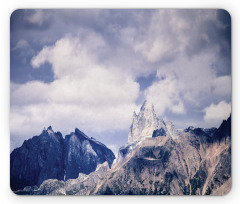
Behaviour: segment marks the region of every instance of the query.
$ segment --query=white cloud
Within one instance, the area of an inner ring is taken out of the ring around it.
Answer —
[[[220,96],[229,96],[230,98],[231,94],[231,76],[222,76],[215,78],[213,81],[213,93]]]
[[[212,64],[215,59],[213,54],[210,52],[205,52],[191,58],[185,55],[181,55],[172,62],[164,66],[159,67],[157,74],[158,80],[145,90],[145,95],[147,99],[151,99],[155,105],[158,114],[162,115],[166,110],[170,110],[172,112],[176,114],[186,114],[186,109],[184,105],[186,102],[191,104],[196,107],[200,108],[202,105],[208,101],[214,102],[218,102],[224,98],[231,98],[231,76],[220,76],[218,77],[215,71],[212,67]],[[190,112],[193,110],[189,110]]]
[[[24,84],[18,84],[12,83],[10,84],[11,90],[11,105],[20,105],[18,106],[25,105],[36,104],[46,102],[48,101],[48,97],[49,93],[48,94],[49,88],[49,84],[44,83],[40,81],[31,81]]]
[[[231,110],[231,103],[228,103],[224,101],[222,101],[217,104],[212,104],[204,109],[203,111],[205,112],[204,118],[205,122],[209,123],[209,125],[212,125],[219,126],[223,120],[225,120],[230,116]]]
[[[185,112],[184,106],[182,102],[179,102],[179,103],[172,106],[171,109],[172,112],[178,114],[184,114]]]
[[[10,116],[11,134],[16,135],[20,133],[27,138],[34,134],[38,134],[43,127],[50,125],[55,129],[67,134],[76,127],[86,132],[100,132],[110,130],[122,130],[128,128],[131,121],[132,112],[136,107],[135,102],[138,96],[139,90],[139,84],[134,81],[132,77],[127,75],[120,70],[100,64],[94,53],[105,44],[99,36],[92,34],[87,36],[85,32],[83,36],[74,37],[68,36],[59,40],[52,46],[44,47],[32,60],[32,65],[36,68],[41,68],[40,66],[46,62],[51,63],[55,78],[52,83],[46,83],[38,81],[32,81],[22,85],[11,83],[11,111]],[[85,41],[81,40],[85,37]]]
[[[140,52],[146,60],[152,63],[167,61],[171,61],[171,58],[173,58],[178,54],[185,52],[189,49],[193,49],[202,50],[201,43],[209,42],[208,36],[204,30],[199,31],[199,28],[207,21],[216,20],[216,10],[210,10],[209,11],[203,10],[195,10],[194,12],[183,10],[156,10],[151,17],[151,19],[147,26],[140,35],[136,32],[134,32],[132,37],[136,38],[135,39],[133,46],[136,52]]]
[[[150,62],[153,63],[166,60],[167,59],[173,55],[177,50],[179,46],[179,43],[177,38],[173,38],[172,33],[172,27],[167,23],[165,22],[170,22],[172,15],[167,15],[170,13],[167,11],[162,11],[157,11],[153,14],[150,22],[148,26],[143,32],[145,34],[137,36],[137,40],[135,40],[134,49],[136,52],[140,52],[145,59]]]
[[[24,48],[27,48],[31,46],[29,44],[26,40],[22,39],[20,40],[16,43],[15,47],[12,48],[12,50],[16,50]]]
[[[168,109],[174,113],[178,114],[182,114],[185,112],[183,104],[180,98],[179,97],[178,92],[176,92],[177,87],[176,86],[176,80],[168,78],[166,78],[166,79],[158,81],[148,88],[144,93],[147,100],[151,101],[154,105],[157,115],[161,115]]]
[[[147,60],[152,63],[163,60],[165,58],[169,55],[171,55],[174,50],[173,45],[169,38],[164,38],[167,36],[158,36],[156,39],[155,37],[153,42],[139,42],[135,47],[135,51],[138,51],[142,53],[144,57],[146,57]]]
[[[176,114],[184,114],[189,111],[186,103],[190,104],[196,108],[201,110],[204,104],[211,102],[218,102],[223,99],[230,98],[231,92],[231,76],[218,76],[217,71],[221,63],[219,63],[219,43],[213,43],[211,30],[207,29],[209,25],[212,26],[211,22],[216,22],[216,10],[196,10],[192,11],[188,10],[155,10],[151,15],[144,27],[142,25],[132,26],[120,30],[120,38],[124,44],[128,44],[145,62],[148,62],[147,66],[139,66],[135,73],[139,73],[147,75],[153,73],[157,70],[157,74],[158,80],[145,90],[144,94],[147,99],[153,101],[156,110],[159,115],[165,114],[167,109]],[[215,26],[219,29],[222,25],[219,21]]]
[[[163,114],[167,109],[177,114],[185,114],[184,101],[188,101],[197,105],[200,103],[199,96],[204,93],[207,95],[211,92],[212,80],[215,77],[210,65],[211,58],[208,54],[195,57],[191,59],[184,55],[174,61],[163,67],[160,67],[157,72],[158,81],[154,83],[145,91],[145,95],[147,99],[151,99],[154,103],[156,107],[158,114]]]
[[[31,23],[34,24],[36,24],[40,26],[42,25],[46,17],[46,14],[42,11],[44,10],[37,9],[39,10],[34,10],[34,13],[32,15],[28,16],[27,20]]]
[[[51,64],[53,69],[55,78],[59,78],[68,76],[72,77],[76,76],[79,77],[84,78],[86,73],[93,69],[101,69],[98,64],[97,60],[101,55],[107,47],[104,41],[101,36],[96,34],[96,33],[85,30],[81,30],[77,36],[77,37],[68,36],[61,39],[56,42],[54,46],[46,46],[39,52],[37,56],[33,57],[31,63],[34,68],[39,68],[43,64],[47,62]]]
[[[137,108],[135,102],[139,95],[139,85],[135,82],[138,77],[144,77],[157,72],[157,80],[141,94],[153,102],[158,115],[170,112],[177,114],[187,114],[191,118],[191,111],[200,112],[206,104],[215,103],[224,100],[228,101],[231,94],[231,76],[221,76],[215,71],[221,69],[228,70],[226,59],[219,54],[226,43],[222,38],[217,38],[210,28],[215,21],[214,27],[220,28],[216,16],[216,10],[155,10],[150,12],[137,10],[131,18],[119,18],[119,12],[104,11],[98,12],[94,15],[88,11],[84,14],[75,11],[75,18],[71,18],[74,11],[64,11],[65,15],[60,11],[58,16],[53,19],[53,28],[56,28],[56,33],[62,34],[63,25],[67,32],[75,33],[81,27],[90,27],[91,30],[80,29],[74,37],[69,35],[60,39],[52,46],[46,46],[30,61],[33,68],[38,69],[45,63],[51,64],[55,78],[53,82],[47,84],[39,81],[32,81],[22,85],[11,83],[11,132],[18,133],[24,131],[31,136],[33,129],[40,131],[43,126],[51,125],[57,130],[66,129],[66,134],[76,126],[85,131],[94,129],[97,131],[125,129],[130,125],[132,112]],[[42,10],[36,10],[28,21],[39,26],[43,25],[46,19]],[[17,47],[26,46],[26,42],[21,42]],[[221,32],[221,30],[214,28],[213,31]],[[188,106],[189,104],[196,109],[192,110]],[[105,26],[103,30],[98,28]]]

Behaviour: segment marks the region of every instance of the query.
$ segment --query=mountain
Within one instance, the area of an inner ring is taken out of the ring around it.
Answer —
[[[51,179],[66,180],[78,177],[79,173],[88,174],[96,170],[97,166],[105,162],[106,161],[110,168],[115,158],[113,152],[104,145],[96,140],[85,135],[84,133],[77,129],[72,133],[63,139],[62,134],[59,132],[55,133],[50,126],[39,135],[32,138],[24,142],[22,146],[14,150],[13,151],[10,156],[10,181],[11,189],[14,191],[22,189],[26,186],[40,186],[44,180]]]
[[[111,150],[106,147],[105,145],[95,140],[90,138],[84,134],[84,133],[77,129],[75,129],[75,132],[70,134],[66,136],[64,145],[66,153],[65,158],[66,180],[70,179],[74,179],[77,178],[80,172],[86,174],[88,174],[94,171],[98,165],[104,163],[106,160],[110,168],[112,164],[115,157]]]
[[[214,135],[211,137],[202,131],[196,133],[191,131],[185,132],[183,130],[177,139],[172,139],[170,135],[164,135],[156,137],[148,137],[141,141],[126,145],[118,151],[122,158],[109,169],[108,162],[98,165],[97,170],[87,175],[83,174],[79,174],[78,178],[65,181],[60,181],[56,179],[45,180],[39,188],[34,187],[26,187],[24,190],[15,192],[19,194],[44,195],[48,194],[51,195],[224,195],[231,189],[231,138],[228,127],[231,127],[231,118],[223,122]],[[223,128],[225,134],[221,134],[221,138],[219,141],[219,134]],[[209,137],[208,141],[203,137]]]
[[[33,186],[28,186],[21,190],[16,191],[15,193],[19,195],[87,195],[92,194],[92,193],[95,189],[96,188],[98,183],[105,178],[105,176],[110,169],[108,164],[109,163],[105,162],[103,164],[99,164],[96,170],[87,175],[85,174],[79,173],[79,174],[78,178],[74,179],[70,179],[66,181],[64,181],[56,179],[49,179],[44,181],[40,186],[41,187]]]
[[[21,147],[14,149],[10,156],[10,184],[13,191],[20,189],[28,185],[39,185],[45,180],[51,178],[55,178],[60,180],[64,180],[64,154],[63,150],[64,144],[64,140],[60,132],[55,133],[50,126],[47,130],[43,130],[39,136],[35,136],[31,139],[25,141]]]
[[[46,180],[38,187],[35,186],[27,187],[20,191],[16,191],[17,194],[46,195],[46,194],[53,195],[223,195],[230,191],[231,187],[231,116],[226,120],[223,121],[219,128],[212,128],[208,129],[189,127],[183,131],[176,129],[173,123],[164,121],[157,118],[154,112],[154,108],[149,102],[145,102],[142,107],[138,115],[134,114],[133,122],[130,128],[128,143],[119,149],[118,158],[110,167],[106,157],[104,163],[100,164],[93,159],[96,151],[91,142],[93,140],[77,130],[69,136],[66,137],[66,141],[72,138],[74,145],[68,144],[74,149],[84,149],[83,146],[87,148],[86,155],[86,159],[91,158],[94,162],[90,165],[97,165],[96,170],[88,174],[84,174],[80,173],[77,178],[64,181],[57,179],[50,179]],[[77,160],[76,165],[82,166],[81,160],[78,156],[85,153],[78,154],[76,150],[71,150],[71,152],[77,156],[66,160]],[[84,140],[88,140],[88,144],[84,144]],[[90,144],[92,148],[87,147]]]
[[[152,103],[148,101],[145,101],[141,108],[139,113],[138,115],[134,112],[133,116],[133,120],[131,125],[129,129],[128,139],[128,143],[134,143],[134,142],[142,140],[146,138],[152,137],[153,131],[157,129],[162,132],[162,133],[170,136],[173,138],[177,138],[180,133],[170,121],[166,122],[162,119],[157,118],[156,113],[155,115],[154,107]]]
[[[138,144],[125,158],[121,160],[109,171],[104,180],[100,183],[98,189],[93,193],[98,194],[132,194],[136,195],[143,194],[152,195],[150,194],[169,195],[222,195],[227,193],[231,187],[231,138],[229,130],[231,126],[231,118],[223,122],[212,137],[203,132],[182,132],[177,139],[172,139],[171,136],[163,134],[157,137],[147,138]],[[223,133],[222,129],[224,129],[224,134],[219,135],[218,133]],[[220,140],[217,138],[223,138]]]
[[[201,134],[200,133],[208,135],[209,137],[213,137],[217,130],[218,129],[214,127],[210,128],[195,128],[192,126],[187,127],[189,128],[184,129],[184,132],[193,132],[197,134]]]
[[[227,142],[227,141],[230,137],[231,139],[231,114],[230,117],[226,120],[224,120],[220,126],[215,132],[213,136],[214,139],[219,141],[219,143],[223,140],[224,140],[226,144]]]

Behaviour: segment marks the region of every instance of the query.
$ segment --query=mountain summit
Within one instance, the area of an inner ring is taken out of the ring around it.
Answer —
[[[161,129],[156,130],[152,137],[141,140],[141,142],[134,142],[119,150],[122,158],[110,168],[108,162],[98,163],[96,170],[87,175],[80,173],[76,179],[71,179],[67,181],[63,181],[56,179],[49,179],[44,181],[39,188],[32,187],[28,187],[20,191],[15,192],[16,194],[41,195],[225,195],[231,188],[231,116],[227,120],[223,121],[220,127],[216,129],[207,130],[202,128],[195,128],[191,127],[181,132],[177,139],[173,139],[170,132],[165,132]],[[78,134],[79,140],[85,139],[86,135],[79,131],[75,131],[74,135]],[[94,148],[87,152],[87,158],[92,155],[95,146],[91,146]],[[78,154],[70,159],[79,162]],[[81,168],[84,163],[79,163]],[[144,111],[144,106],[142,109],[141,115]],[[79,142],[74,142],[76,146]],[[74,138],[69,138],[75,140],[75,135]]]
[[[166,122],[162,119],[157,118],[154,108],[153,104],[149,101],[146,100],[143,104],[138,115],[134,112],[132,125],[130,127],[128,137],[128,143],[133,143],[137,141],[143,140],[144,138],[160,136],[165,136],[167,135],[172,137],[175,138],[179,135],[178,131],[172,123],[168,121]],[[156,133],[153,135],[154,130],[159,130],[154,132]]]
[[[105,162],[106,162],[110,168],[115,157],[112,151],[103,144],[92,138],[90,138],[82,132],[76,128],[75,131],[63,138],[61,132],[54,132],[50,125],[48,128],[43,130],[41,134],[25,141],[21,147],[14,149],[10,156],[10,176],[11,188],[13,191],[22,189],[26,186],[40,186],[44,180],[51,179],[57,179],[61,181],[63,180],[74,179],[78,177],[79,173],[88,174],[96,170],[97,166]]]
[[[24,188],[26,186],[32,186],[36,185],[39,186],[45,179],[55,178],[59,180],[64,180],[64,156],[63,152],[64,146],[64,139],[60,132],[54,132],[51,127],[45,128],[39,136],[35,136],[31,139],[25,140],[21,147],[14,149],[10,156],[10,184],[12,190],[16,190]]]
[[[76,127],[75,131],[65,137],[64,145],[65,155],[65,169],[66,175],[65,180],[72,179],[74,179],[78,177],[79,173],[88,174],[96,170],[97,166],[107,161],[108,164],[110,168],[115,158],[115,156],[111,150],[109,149],[103,144],[96,140],[90,138],[78,129]]]

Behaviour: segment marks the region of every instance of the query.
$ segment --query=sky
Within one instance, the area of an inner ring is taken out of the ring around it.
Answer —
[[[102,9],[49,10],[15,10],[10,17],[10,120],[11,150],[22,145],[23,141],[41,133],[42,129],[51,125],[55,131],[59,131],[64,135],[74,131],[76,127],[88,135],[104,143],[116,153],[119,147],[127,142],[128,131],[132,121],[133,111],[138,112],[145,99],[151,101],[159,118],[172,121],[177,128],[183,129],[189,126],[202,127],[218,127],[224,119],[227,119],[231,112],[231,16],[224,10],[206,9],[202,10],[192,9],[142,9],[114,9],[106,10]]]

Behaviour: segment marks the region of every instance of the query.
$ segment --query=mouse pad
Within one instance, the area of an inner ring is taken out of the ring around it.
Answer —
[[[231,190],[231,16],[226,10],[218,9],[36,9],[17,9],[10,15],[10,188],[16,195],[225,195]]]

